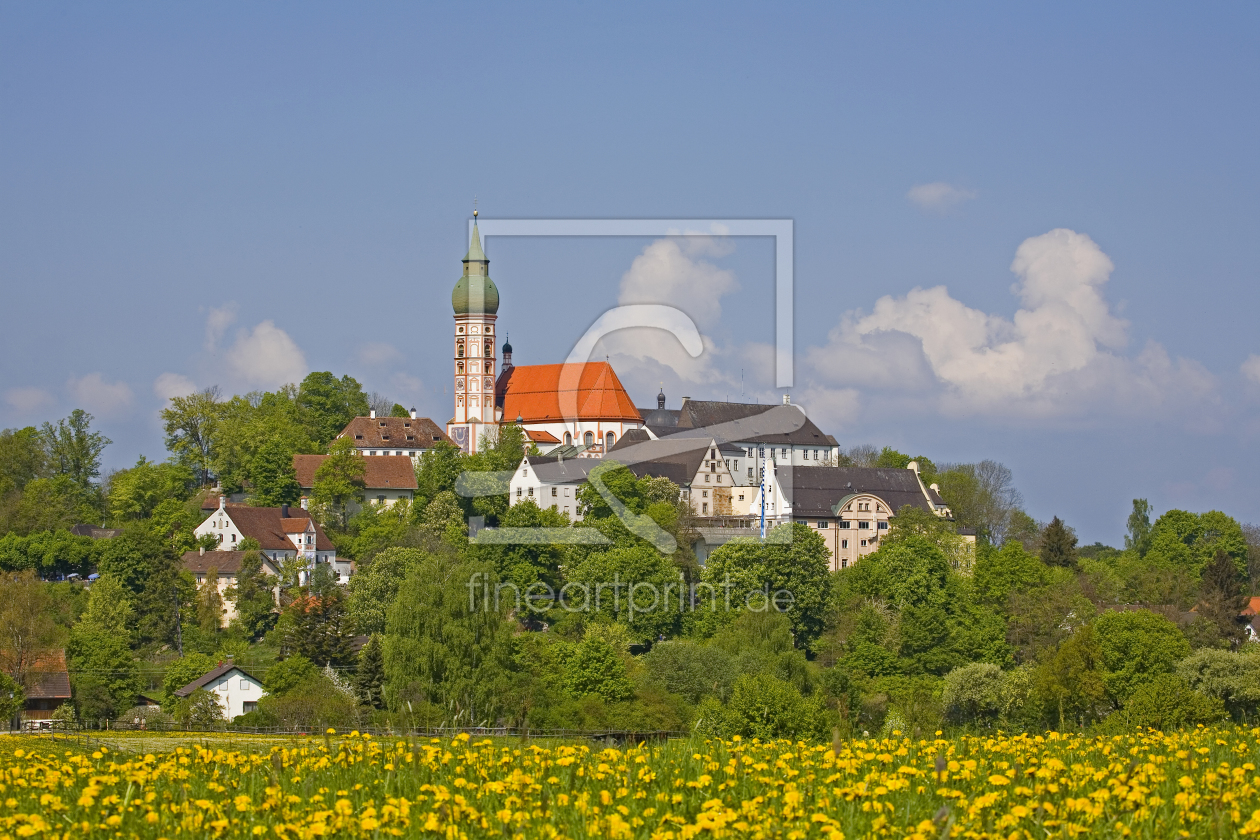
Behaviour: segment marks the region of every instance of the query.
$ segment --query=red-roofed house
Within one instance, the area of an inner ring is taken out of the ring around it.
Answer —
[[[389,456],[365,457],[364,490],[365,501],[388,507],[401,499],[412,500],[418,487],[412,458],[405,456]],[[304,495],[310,495],[314,487],[316,470],[330,456],[324,455],[298,454],[293,456],[296,477]],[[356,512],[361,506],[351,503],[348,507],[351,513]]]
[[[285,505],[278,507],[255,507],[225,503],[221,496],[220,507],[193,531],[196,536],[213,535],[218,539],[219,551],[236,551],[245,538],[252,538],[258,542],[265,558],[277,567],[287,558],[297,557],[306,560],[309,568],[322,563],[329,563],[341,582],[347,581],[351,573],[351,561],[337,558],[335,547],[318,524],[306,510]]]
[[[28,676],[24,707],[21,716],[24,721],[40,721],[50,719],[57,708],[71,699],[71,687],[65,657],[64,650],[58,650],[48,655],[37,659]]]

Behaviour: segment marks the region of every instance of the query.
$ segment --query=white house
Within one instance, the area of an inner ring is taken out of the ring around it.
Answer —
[[[785,395],[783,405],[737,403],[683,399],[681,409],[665,409],[665,394],[657,395],[657,409],[640,409],[647,430],[652,437],[665,439],[676,435],[711,436],[719,443],[722,456],[737,486],[754,487],[759,485],[762,470],[771,459],[778,465],[809,466],[835,465],[840,457],[840,448],[835,438],[821,431],[805,414],[799,406],[792,405]]]
[[[369,457],[393,456],[410,458],[415,466],[425,452],[433,449],[440,443],[454,444],[441,428],[429,418],[418,417],[416,411],[412,409],[408,418],[378,417],[373,410],[368,417],[354,417],[337,437],[350,437],[359,454]]]
[[[258,702],[266,693],[260,681],[237,666],[229,660],[175,692],[176,697],[185,698],[198,689],[204,689],[215,695],[221,705],[225,719],[230,720],[255,710]]]
[[[526,455],[514,473],[510,483],[509,504],[513,505],[528,500],[533,501],[541,508],[549,508],[565,514],[573,521],[581,521],[583,517],[577,507],[577,490],[586,482],[589,472],[603,462],[598,458],[552,458]]]
[[[406,456],[387,455],[364,458],[364,502],[388,508],[400,500],[413,501],[418,486],[415,474],[415,461]],[[293,459],[295,474],[300,488],[306,497],[313,493],[317,469],[331,456],[315,454],[294,454]],[[346,506],[350,515],[362,509],[359,503],[351,502]]]
[[[312,569],[315,564],[328,563],[340,581],[346,582],[352,572],[351,561],[337,558],[335,547],[306,510],[285,505],[278,507],[254,507],[228,503],[220,496],[218,509],[213,511],[194,531],[196,537],[211,535],[217,538],[219,551],[238,551],[241,541],[248,537],[257,541],[264,557],[277,567],[287,558],[297,557],[304,559]]]

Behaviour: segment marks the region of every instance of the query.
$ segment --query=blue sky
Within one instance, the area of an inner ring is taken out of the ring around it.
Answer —
[[[168,393],[214,384],[238,393],[318,369],[346,373],[443,423],[449,416],[449,302],[474,194],[487,218],[794,218],[797,380],[792,396],[846,446],[874,442],[952,462],[991,457],[1009,465],[1034,517],[1063,516],[1088,541],[1119,542],[1131,498],[1257,520],[1260,368],[1256,145],[1260,78],[1260,9],[1252,5],[973,4],[524,6],[482,3],[443,7],[414,4],[4,4],[0,20],[0,426],[26,425],[87,407],[111,439],[107,467],[164,455],[157,412]],[[690,312],[712,344],[700,364],[681,363],[673,348],[623,338],[604,348],[641,405],[663,380],[669,397],[738,398],[741,369],[746,399],[777,400],[763,352],[772,339],[772,247],[768,240],[502,239],[486,245],[519,364],[560,361],[587,324],[618,301],[653,294]]]

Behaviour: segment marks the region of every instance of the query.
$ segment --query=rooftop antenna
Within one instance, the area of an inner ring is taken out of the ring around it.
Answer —
[[[740,393],[742,401],[745,398],[744,381],[744,371],[741,367],[741,391]]]

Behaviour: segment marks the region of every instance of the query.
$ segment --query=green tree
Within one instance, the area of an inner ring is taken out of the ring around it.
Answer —
[[[41,665],[56,648],[58,633],[51,616],[50,594],[47,587],[30,570],[16,573],[11,572],[0,575],[0,669],[25,688],[30,688],[35,675]]]
[[[351,578],[347,590],[347,615],[356,632],[369,635],[383,633],[386,626],[388,611],[398,596],[400,588],[409,575],[431,558],[427,553],[415,548],[389,548],[376,555],[370,563]]]
[[[990,663],[971,663],[953,669],[945,676],[942,699],[947,718],[956,723],[983,726],[992,725],[1004,709],[1004,677],[1000,668]]]
[[[987,460],[974,464],[952,465],[937,475],[941,495],[949,506],[958,525],[975,528],[980,536],[996,544],[1003,543],[1011,527],[1013,514],[1022,508],[1022,496],[1015,487],[1010,469],[995,461]]]
[[[87,629],[104,634],[117,636],[126,639],[131,637],[134,615],[130,602],[129,594],[120,582],[112,576],[102,575],[90,588],[87,606],[77,625],[79,629]]]
[[[369,411],[367,396],[358,381],[347,375],[337,379],[330,371],[309,373],[299,386],[296,401],[304,424],[312,440],[321,445],[327,445],[355,416],[367,416]]]
[[[203,688],[199,688],[174,704],[174,716],[183,726],[193,729],[213,729],[222,728],[225,722],[224,709],[217,695]]]
[[[1234,560],[1224,549],[1218,549],[1212,561],[1204,568],[1200,587],[1198,609],[1200,615],[1215,626],[1220,638],[1236,648],[1245,640],[1245,619],[1240,616],[1248,601],[1247,588]]]
[[[511,630],[492,597],[484,598],[484,591],[494,592],[495,580],[492,567],[483,563],[455,563],[431,557],[408,577],[389,613],[384,641],[385,695],[389,708],[399,713],[410,704],[437,709],[448,723],[480,724],[497,720],[506,701],[506,669],[510,660]]]
[[[24,708],[25,698],[25,691],[19,683],[7,674],[0,673],[0,718],[10,720],[14,717]]]
[[[78,627],[72,634],[66,649],[67,662],[76,695],[86,688],[98,704],[89,717],[111,717],[132,706],[143,685],[138,666],[127,643],[126,637],[105,633],[90,627]],[[108,693],[108,702],[104,702],[99,693],[101,686]]]
[[[175,462],[161,463],[150,462],[142,455],[134,467],[110,475],[108,491],[108,503],[111,514],[117,520],[150,518],[161,502],[171,499],[183,501],[188,498],[189,488],[193,481],[193,475],[186,466]]]
[[[338,667],[350,664],[352,658],[350,649],[353,633],[346,615],[345,600],[339,588],[334,586],[330,592],[322,595],[313,594],[296,600],[286,609],[282,624],[285,651],[305,657],[315,663]]]
[[[699,644],[689,639],[656,643],[642,660],[651,678],[673,693],[682,696],[688,703],[697,704],[704,696],[714,696],[721,700],[728,699],[736,673],[736,665],[732,656],[719,647]]]
[[[680,611],[679,601],[684,589],[680,575],[671,560],[646,544],[620,543],[607,550],[591,552],[568,569],[568,580],[577,586],[566,592],[566,605],[580,609],[589,617],[601,616],[626,626],[637,642],[648,642],[677,633]],[[520,611],[514,600],[509,606]]]
[[[100,516],[99,495],[93,490],[86,491],[67,476],[59,475],[52,478],[38,478],[28,482],[11,511],[8,526],[19,533],[26,534],[58,529],[64,529],[81,522],[98,520]]]
[[[265,572],[261,553],[254,548],[243,555],[235,585],[226,590],[225,596],[233,602],[236,612],[232,623],[238,627],[251,639],[258,639],[275,624],[275,589],[277,585],[277,579]],[[246,550],[243,541],[241,550]]]
[[[369,641],[360,651],[355,676],[355,686],[359,699],[364,705],[378,709],[384,707],[384,660],[380,634],[373,634]]]
[[[464,472],[467,456],[457,447],[445,441],[440,441],[432,448],[424,452],[416,469],[417,486],[416,505],[417,509],[421,509],[442,493],[453,493],[457,479]]]
[[[1176,672],[1190,687],[1208,697],[1219,700],[1236,721],[1246,724],[1253,723],[1260,714],[1260,657],[1216,649],[1200,649],[1176,664]]]
[[[1170,510],[1156,520],[1151,529],[1147,559],[1150,564],[1162,564],[1185,569],[1197,577],[1221,549],[1231,557],[1241,575],[1247,575],[1247,543],[1241,527],[1234,519],[1216,510],[1197,515],[1183,510]]]
[[[1051,567],[1075,568],[1077,561],[1076,549],[1077,537],[1056,515],[1042,533],[1040,541],[1039,552],[1042,562]]]
[[[805,698],[792,684],[772,676],[743,674],[735,682],[727,709],[726,722],[728,734],[770,740],[779,738],[798,739],[821,739],[829,729],[829,718],[819,696]]]
[[[213,438],[212,471],[228,493],[243,491],[248,483],[256,490],[258,482],[268,483],[274,476],[279,476],[293,453],[317,453],[322,448],[312,440],[302,420],[301,412],[297,405],[297,389],[293,386],[286,386],[275,392],[258,392],[234,397],[220,405]],[[273,452],[267,457],[271,460],[254,469],[261,450],[269,447],[286,452],[282,459]]]
[[[609,703],[627,699],[632,696],[633,690],[626,673],[625,664],[609,644],[596,636],[588,635],[565,664],[564,678],[566,690],[575,697],[598,695]]]
[[[409,410],[399,403],[394,403],[390,411],[389,417],[404,418],[410,418],[411,414]]]
[[[259,447],[249,466],[249,476],[254,489],[253,504],[265,507],[275,507],[285,504],[294,505],[299,501],[301,494],[293,464],[294,451],[280,438],[272,438]]]
[[[756,539],[738,539],[721,546],[710,556],[702,574],[702,581],[722,591],[729,587],[732,604],[739,609],[782,609],[790,618],[796,646],[808,650],[822,633],[830,587],[829,552],[822,538],[804,523],[777,526],[764,541]]]
[[[100,459],[104,448],[113,442],[101,434],[91,430],[92,415],[80,409],[75,409],[68,417],[59,421],[55,427],[49,423],[44,424],[41,431],[46,443],[50,463],[54,474],[66,476],[84,491],[91,490],[94,480],[100,475]]]
[[[113,576],[127,589],[135,613],[137,641],[142,644],[153,642],[173,644],[175,640],[175,619],[177,599],[182,599],[180,562],[173,545],[160,534],[139,524],[127,527],[123,534],[107,541],[100,551],[98,566],[99,574]]]
[[[216,660],[208,654],[200,653],[188,653],[168,666],[163,678],[163,688],[165,695],[165,705],[168,709],[173,709],[176,701],[175,692],[209,672],[216,667]]]
[[[864,597],[879,598],[898,608],[943,602],[950,573],[949,562],[941,550],[925,537],[913,534],[897,540],[890,540],[846,572],[845,579],[854,592]]]
[[[195,471],[202,487],[208,485],[214,452],[214,439],[220,413],[219,388],[215,386],[186,396],[172,398],[168,407],[161,412],[167,448],[181,463]]]
[[[1047,655],[1038,667],[1034,676],[1035,691],[1041,697],[1051,722],[1061,731],[1067,728],[1069,722],[1097,721],[1105,714],[1107,693],[1104,674],[1103,654],[1092,625],[1086,625],[1071,635],[1055,650]]]
[[[362,502],[366,467],[363,457],[358,455],[353,442],[350,438],[337,438],[329,448],[329,457],[316,469],[311,497],[312,508],[325,525],[335,521],[343,532],[347,525],[349,504]]]
[[[196,617],[198,626],[202,633],[211,636],[218,633],[221,627],[224,611],[223,599],[218,586],[219,576],[217,567],[212,567],[207,570],[202,583],[198,588],[196,599]]]
[[[1190,653],[1189,644],[1175,625],[1164,617],[1146,610],[1124,612],[1110,611],[1100,616],[1093,624],[1100,651],[1100,660],[1104,670],[1103,681],[1108,697],[1118,706],[1122,706],[1137,687],[1158,675],[1172,672],[1176,663]]]
[[[1164,730],[1197,725],[1218,723],[1228,717],[1221,700],[1207,697],[1195,691],[1177,674],[1159,674],[1136,688],[1122,711],[1108,718],[1104,728],[1113,732],[1130,732],[1141,727]]]
[[[48,454],[46,450],[44,438],[34,426],[18,429],[5,429],[0,432],[0,495],[23,490],[27,483],[37,478],[45,478],[49,476]]]
[[[1145,499],[1134,499],[1132,512],[1128,516],[1126,523],[1125,550],[1137,551],[1138,556],[1144,556],[1149,548],[1152,527],[1150,517],[1152,510],[1150,503]]]
[[[319,669],[306,657],[299,655],[292,655],[277,663],[268,670],[264,682],[266,690],[273,695],[283,695],[316,678],[319,674]]]
[[[974,569],[973,582],[975,593],[982,602],[1004,608],[1013,592],[1026,592],[1050,583],[1050,571],[1037,555],[1029,553],[1019,541],[1009,540],[999,549],[989,548],[980,552]]]

